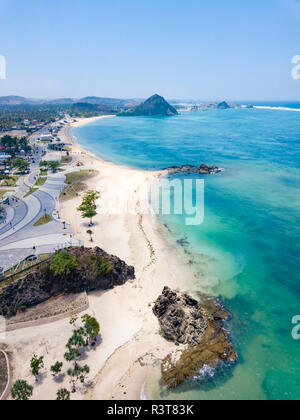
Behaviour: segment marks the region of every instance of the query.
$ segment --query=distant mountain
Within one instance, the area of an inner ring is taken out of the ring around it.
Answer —
[[[94,97],[93,96],[89,97],[81,98],[78,102],[84,103],[97,104],[105,105],[109,106],[118,107],[132,107],[137,105],[141,102],[140,101],[132,99],[120,99],[112,98]]]
[[[167,116],[178,115],[177,110],[172,106],[162,97],[158,95],[154,95],[141,104],[133,108],[126,111],[120,113],[118,116]]]
[[[133,107],[141,103],[141,100],[131,99],[102,98],[93,96],[85,97],[80,99],[68,98],[61,98],[49,100],[45,99],[29,99],[24,97],[18,96],[4,96],[0,98],[0,105],[71,105],[75,103],[83,103],[97,105],[106,105],[110,107],[123,108],[128,108]]]
[[[88,114],[86,113],[101,114],[110,114],[117,113],[112,109],[113,108],[106,105],[85,103],[77,102],[79,103],[75,103],[70,106],[70,112],[81,113]]]
[[[49,100],[51,101],[47,101],[43,102],[46,104],[53,105],[67,105],[72,104],[76,101],[74,99],[70,98],[58,98],[60,99]]]
[[[0,97],[0,105],[25,105],[29,104],[31,105],[37,103],[36,101],[19,96],[2,96],[4,97]]]

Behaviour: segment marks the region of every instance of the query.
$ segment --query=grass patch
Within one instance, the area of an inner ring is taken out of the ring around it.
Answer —
[[[35,185],[38,186],[43,186],[47,180],[47,177],[39,177]]]
[[[10,177],[10,179],[4,180],[2,181],[1,186],[11,187],[15,187],[17,182],[18,181],[20,177],[18,176],[12,176],[14,177]]]
[[[0,198],[2,199],[6,193],[13,192],[15,191],[12,190],[0,190]]]
[[[35,227],[44,225],[52,221],[53,220],[49,214],[47,214],[43,216],[34,224]]]
[[[44,170],[40,170],[40,176],[43,176],[41,177],[46,176],[48,175],[48,171],[43,169]]]
[[[72,158],[71,156],[62,156],[61,163],[62,164],[67,164],[71,163],[73,159]]]
[[[24,195],[24,199],[25,198],[29,196],[38,190],[38,188],[35,188],[31,187],[29,191]]]
[[[60,196],[60,201],[65,201],[71,199],[75,197],[80,193],[86,190],[87,186],[83,181],[87,180],[98,175],[98,171],[90,170],[83,170],[79,171],[73,172],[66,174],[66,183],[67,185],[62,192]]]

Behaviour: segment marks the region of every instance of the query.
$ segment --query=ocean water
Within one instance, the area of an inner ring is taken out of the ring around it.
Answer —
[[[186,385],[169,394],[165,394],[157,387],[153,390],[155,398],[190,399],[300,399],[300,342],[292,339],[292,318],[300,313],[300,112],[265,109],[238,109],[224,111],[210,110],[201,112],[187,113],[171,118],[108,118],[73,130],[80,144],[101,157],[117,163],[143,169],[159,169],[173,165],[207,163],[226,168],[222,174],[205,177],[205,219],[202,225],[194,227],[184,225],[184,216],[164,216],[162,220],[170,229],[170,240],[177,241],[191,257],[197,280],[195,289],[221,298],[234,317],[229,324],[234,346],[240,356],[236,367],[222,369],[198,384]],[[281,106],[286,104],[265,104],[269,106]]]

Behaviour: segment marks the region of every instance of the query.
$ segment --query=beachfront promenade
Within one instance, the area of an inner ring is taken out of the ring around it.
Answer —
[[[10,205],[6,205],[5,208],[7,215],[5,223],[0,224],[0,267],[6,270],[23,260],[30,255],[38,255],[46,253],[51,253],[58,249],[74,245],[80,245],[80,241],[74,239],[72,229],[68,222],[61,218],[59,211],[59,196],[65,185],[65,175],[58,173],[49,174],[46,183],[31,194],[27,196],[26,195],[34,185],[39,173],[39,165],[44,149],[40,147],[38,153],[35,157],[35,163],[31,165],[31,170],[28,176],[20,180],[17,190],[14,193],[10,200]],[[46,224],[39,226],[34,226],[36,222],[46,215],[52,216],[52,221]]]

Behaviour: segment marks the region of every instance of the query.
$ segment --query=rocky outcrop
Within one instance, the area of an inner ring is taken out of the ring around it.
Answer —
[[[185,174],[189,174],[194,173],[202,175],[207,175],[214,174],[222,172],[222,169],[216,166],[211,166],[204,164],[202,164],[198,167],[191,165],[174,166],[169,168],[164,169],[171,175],[180,173]]]
[[[156,315],[160,323],[161,333],[166,339],[174,341],[177,346],[183,345],[180,356],[175,359],[172,354],[168,355],[162,362],[162,382],[168,389],[172,389],[190,380],[200,377],[203,369],[215,369],[220,365],[226,363],[235,363],[237,359],[237,355],[233,349],[227,332],[224,326],[224,321],[228,320],[230,316],[219,301],[216,299],[199,295],[199,302],[186,294],[165,287],[162,294],[158,299],[153,309],[154,314]]]
[[[14,316],[20,308],[30,308],[49,299],[49,298],[63,294],[87,292],[95,290],[106,290],[124,284],[130,279],[135,279],[135,272],[133,267],[128,265],[117,257],[108,254],[100,248],[91,249],[82,247],[72,247],[66,251],[75,258],[77,265],[74,270],[70,271],[66,276],[60,277],[55,276],[50,268],[51,261],[45,264],[40,266],[25,276],[5,286],[0,289],[0,315],[7,316]],[[95,257],[99,258],[109,264],[110,269],[104,274],[99,274],[99,268],[97,267]]]
[[[154,95],[141,104],[133,108],[123,112],[117,115],[120,116],[167,116],[178,115],[177,110],[172,106],[162,97],[158,95]]]
[[[199,111],[209,109],[220,109],[218,110],[233,109],[240,108],[240,105],[233,103],[224,101],[219,103],[213,102],[208,102],[208,103],[197,106],[192,107],[191,110],[192,111]]]

